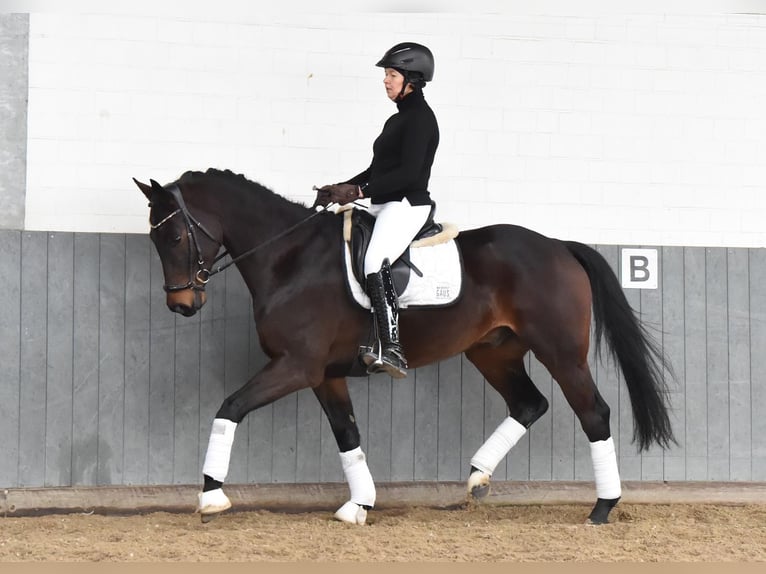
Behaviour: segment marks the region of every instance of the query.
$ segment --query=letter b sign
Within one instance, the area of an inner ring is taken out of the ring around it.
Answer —
[[[621,256],[621,283],[624,288],[632,288],[657,289],[658,285],[658,255],[656,249],[622,249]]]

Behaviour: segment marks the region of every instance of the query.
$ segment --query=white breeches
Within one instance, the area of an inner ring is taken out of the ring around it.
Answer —
[[[365,276],[379,271],[386,257],[392,263],[404,252],[415,236],[425,223],[430,212],[431,206],[427,205],[412,206],[406,198],[401,201],[393,201],[382,204],[371,204],[368,212],[376,218],[365,260],[364,270]]]

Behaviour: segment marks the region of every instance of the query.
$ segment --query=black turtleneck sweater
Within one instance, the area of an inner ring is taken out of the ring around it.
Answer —
[[[431,170],[439,140],[439,131],[437,121],[433,112],[426,102],[421,89],[416,89],[397,103],[398,111],[385,122],[382,132],[374,142],[372,163],[366,170],[345,182],[362,186],[365,197],[370,197],[373,204],[379,204],[391,201],[400,201],[406,197],[411,205],[427,205],[431,202],[428,187]]]

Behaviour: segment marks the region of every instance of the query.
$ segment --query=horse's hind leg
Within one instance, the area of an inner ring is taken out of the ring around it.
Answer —
[[[565,397],[578,418],[585,433],[589,440],[598,500],[589,517],[589,522],[595,524],[603,524],[608,522],[608,514],[621,498],[621,485],[613,439],[611,435],[609,421],[610,409],[599,393],[591,374],[587,362],[583,361],[573,367],[561,362],[557,362],[551,373],[560,386]]]
[[[327,379],[320,385],[314,391],[327,417],[338,445],[342,467],[350,490],[350,499],[335,512],[335,518],[344,522],[355,524],[365,524],[368,510],[374,506],[376,495],[375,485],[368,467],[365,455],[360,446],[360,438],[345,378]]]
[[[548,410],[548,401],[539,391],[527,374],[523,361],[523,356],[526,350],[520,347],[514,339],[510,339],[504,345],[498,346],[483,344],[468,350],[465,355],[479,370],[504,399],[509,409],[509,415],[477,451],[471,461],[471,470],[468,482],[468,494],[477,500],[488,495],[490,477],[499,463],[524,434],[529,427]]]

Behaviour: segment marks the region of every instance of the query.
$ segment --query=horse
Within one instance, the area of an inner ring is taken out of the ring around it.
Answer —
[[[353,302],[347,288],[342,248],[342,218],[287,199],[251,180],[227,170],[188,171],[169,184],[135,182],[149,201],[150,236],[162,263],[168,309],[184,316],[192,316],[206,303],[205,285],[223,266],[213,267],[224,248],[240,272],[252,296],[254,321],[268,363],[222,403],[214,418],[203,468],[204,489],[199,493],[197,511],[206,523],[232,506],[223,490],[236,428],[248,413],[304,388],[311,388],[325,413],[335,438],[351,497],[333,516],[348,523],[364,524],[375,502],[375,487],[360,440],[346,378],[358,375],[358,348],[367,341],[371,328],[371,313]],[[436,308],[400,309],[400,338],[412,369],[464,353],[507,404],[507,416],[472,458],[467,488],[468,499],[482,499],[489,491],[492,471],[536,420],[548,410],[548,402],[527,374],[523,357],[531,351],[556,380],[589,441],[597,500],[585,522],[604,524],[621,496],[621,485],[610,425],[610,409],[594,383],[587,360],[592,333],[598,350],[603,342],[623,373],[634,416],[634,440],[643,451],[655,443],[665,449],[675,442],[668,413],[668,388],[662,371],[669,368],[656,342],[630,306],[612,269],[598,251],[581,243],[550,238],[520,226],[499,224],[459,232],[456,238],[463,264],[462,294],[453,305]]]

